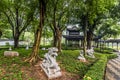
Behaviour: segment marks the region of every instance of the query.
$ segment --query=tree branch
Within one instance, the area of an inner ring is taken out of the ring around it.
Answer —
[[[12,21],[6,12],[3,11],[4,15],[7,17],[8,21],[10,24],[12,28],[13,34],[13,38],[14,36],[15,31],[14,28],[15,28],[13,22]]]

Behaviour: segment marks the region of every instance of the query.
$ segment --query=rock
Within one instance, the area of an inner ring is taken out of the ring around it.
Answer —
[[[5,51],[4,54],[4,56],[9,56],[14,57],[15,56],[19,56],[19,53],[15,51]]]

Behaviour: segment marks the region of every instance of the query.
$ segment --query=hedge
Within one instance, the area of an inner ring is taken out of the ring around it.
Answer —
[[[108,54],[110,55],[106,54],[104,55],[98,54],[101,56],[99,60],[91,67],[90,68],[88,71],[85,75],[83,79],[84,80],[104,80],[104,77],[106,65],[108,60],[114,58],[118,56],[115,54]]]

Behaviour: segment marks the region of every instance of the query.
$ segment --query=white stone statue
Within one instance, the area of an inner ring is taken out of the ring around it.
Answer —
[[[46,48],[42,48],[42,50],[46,50]]]
[[[81,49],[80,54],[78,57],[79,60],[85,62],[86,62],[86,58],[85,60],[83,49],[82,51]]]
[[[48,53],[47,53],[44,55],[44,59],[41,65],[42,69],[44,70],[47,75],[49,79],[58,77],[62,75],[60,71],[60,67],[59,67],[57,62],[56,61],[56,56],[58,56],[57,51],[59,50],[57,48],[53,47],[48,49]]]
[[[94,54],[94,50],[93,47],[90,49],[89,49],[86,51],[88,56],[92,58],[95,58]]]
[[[9,50],[10,52],[12,49],[10,45]]]
[[[26,46],[26,50],[30,49],[29,48],[29,43],[27,42]]]

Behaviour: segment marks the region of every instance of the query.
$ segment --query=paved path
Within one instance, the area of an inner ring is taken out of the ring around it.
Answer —
[[[118,54],[118,57],[114,59],[109,60],[107,64],[106,72],[105,76],[105,80],[120,80],[120,53],[116,53]]]

